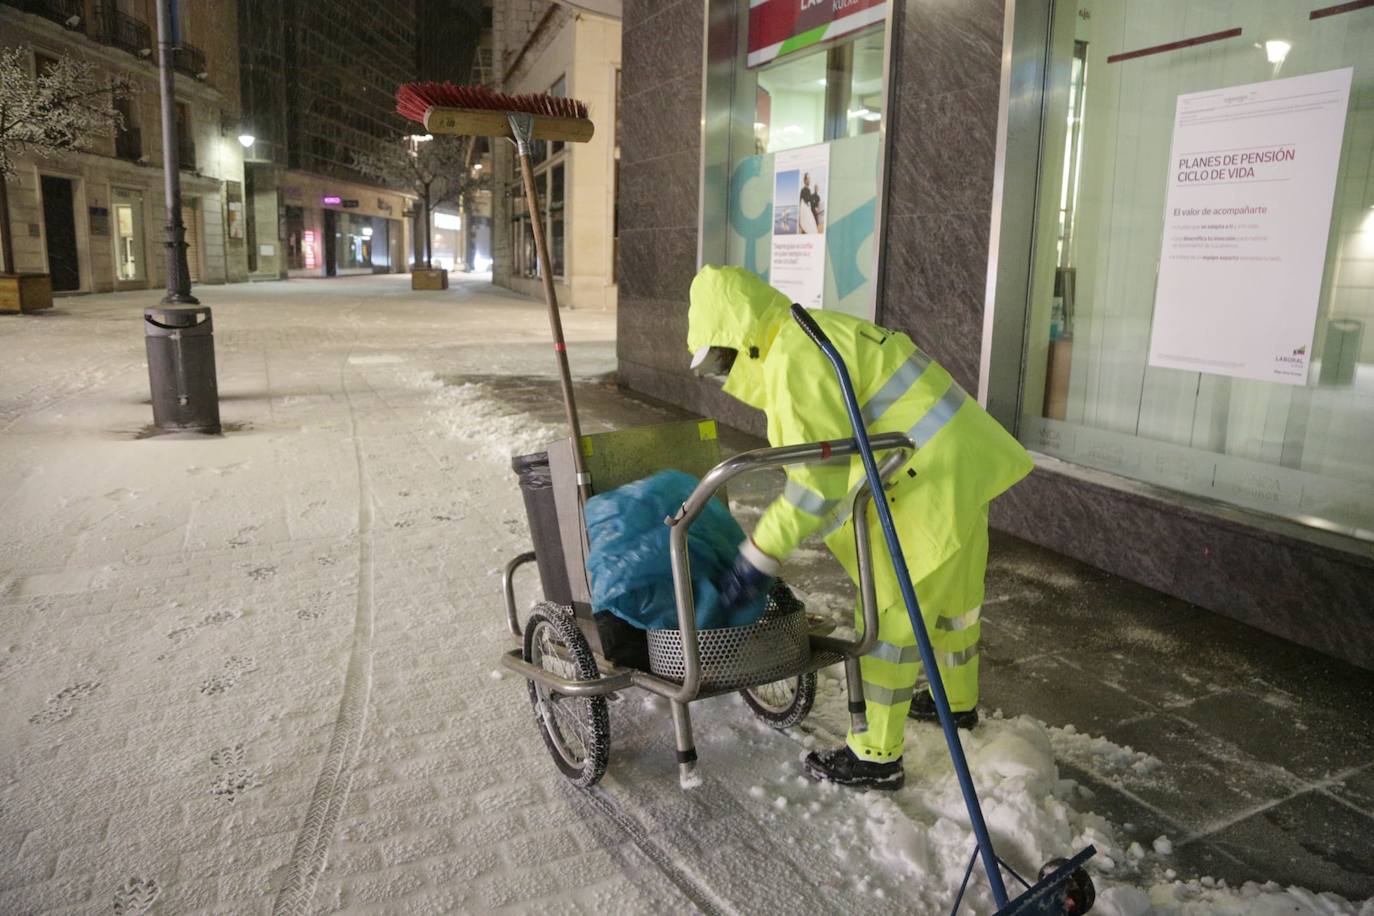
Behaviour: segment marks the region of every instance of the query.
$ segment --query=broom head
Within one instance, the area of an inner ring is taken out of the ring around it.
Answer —
[[[446,82],[414,82],[401,85],[396,92],[398,113],[423,125],[428,133],[470,136],[491,136],[513,138],[507,114],[522,113],[533,115],[533,139],[574,142],[587,142],[594,134],[594,125],[589,119],[586,104],[577,100],[541,94],[508,95],[477,86],[461,86]]]

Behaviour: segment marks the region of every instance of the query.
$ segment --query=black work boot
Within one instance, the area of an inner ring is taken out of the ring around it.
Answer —
[[[869,788],[890,791],[900,789],[904,783],[904,773],[900,757],[894,761],[883,763],[868,761],[859,758],[847,745],[833,750],[812,752],[805,760],[804,767],[807,776],[816,781],[829,781],[846,787]]]
[[[908,718],[922,722],[939,723],[939,718],[933,698],[929,692],[922,690],[914,696],[908,713]],[[952,716],[956,727],[971,731],[978,723],[979,717],[976,708],[967,711],[959,712],[952,711]]]

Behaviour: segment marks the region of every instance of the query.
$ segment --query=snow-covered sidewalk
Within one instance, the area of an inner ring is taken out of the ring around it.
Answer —
[[[702,702],[694,716],[705,784],[689,793],[679,789],[666,708],[636,691],[611,704],[612,770],[590,793],[567,788],[537,735],[523,683],[496,664],[509,643],[500,600],[500,566],[530,544],[509,458],[560,434],[543,308],[470,279],[441,294],[411,293],[403,276],[197,289],[214,312],[225,437],[150,437],[140,313],[151,293],[63,299],[52,315],[0,320],[0,743],[0,912],[749,913],[947,911],[972,847],[938,730],[909,725],[906,789],[892,796],[846,794],[799,778],[805,749],[840,739],[845,720],[840,681],[827,671],[812,719],[787,735],[763,727],[734,696]],[[1069,772],[1095,774],[1139,801],[1171,776],[1156,751],[1041,723],[1006,702],[965,740],[999,849],[1020,871],[1093,841],[1100,913],[1374,913],[1374,905],[1275,885],[1232,886],[1179,868],[1172,847],[1189,836],[1149,835],[1094,813],[1101,799]],[[666,419],[670,411],[623,396],[598,378],[614,369],[614,315],[574,311],[563,314],[589,428]],[[787,573],[821,606],[843,613],[851,599],[820,552],[801,551]],[[775,485],[766,480],[735,491],[739,513],[757,513]],[[1018,634],[1011,620],[988,633],[989,652]],[[1015,580],[1014,556],[993,569],[1002,584]],[[991,911],[982,885],[969,912]],[[537,597],[522,579],[522,605]]]

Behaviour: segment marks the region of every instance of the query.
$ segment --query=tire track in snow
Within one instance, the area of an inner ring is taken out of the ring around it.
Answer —
[[[582,799],[631,841],[638,850],[700,911],[711,916],[726,916],[737,911],[720,902],[710,888],[674,863],[671,853],[661,848],[632,816],[602,787],[596,786],[586,790],[575,790],[571,793],[574,798]]]
[[[350,789],[354,765],[361,742],[372,683],[372,646],[374,627],[374,568],[372,534],[374,506],[368,469],[359,433],[355,408],[347,387],[348,360],[346,355],[340,371],[340,383],[349,411],[350,434],[354,445],[359,494],[358,525],[359,549],[359,577],[353,641],[344,687],[330,744],[290,861],[286,878],[272,906],[274,916],[300,916],[308,910]]]

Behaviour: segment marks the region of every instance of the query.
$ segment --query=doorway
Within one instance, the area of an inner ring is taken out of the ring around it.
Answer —
[[[186,254],[189,278],[192,283],[201,283],[198,207],[193,203],[182,206],[182,218],[185,232]]]
[[[43,174],[41,181],[48,265],[53,291],[71,291],[80,289],[80,277],[74,207],[73,180]]]
[[[145,244],[143,214],[143,195],[139,191],[114,188],[112,192],[114,222],[115,266],[116,280],[121,283],[131,283],[145,280]]]
[[[337,212],[330,210],[324,210],[324,237],[323,246],[325,258],[325,275],[331,277],[337,275],[337,247],[338,243]]]

